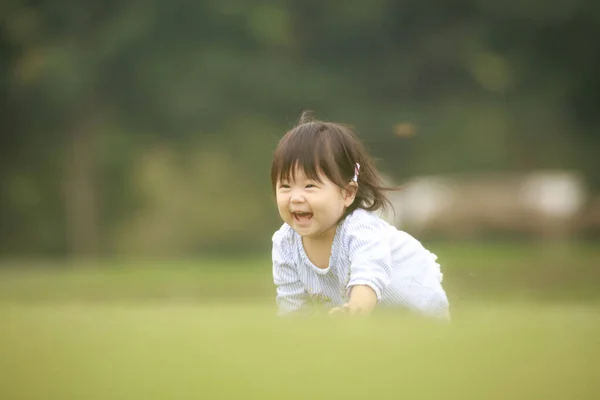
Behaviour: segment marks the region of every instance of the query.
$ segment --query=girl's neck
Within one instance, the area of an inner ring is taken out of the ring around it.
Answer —
[[[323,232],[317,235],[310,237],[303,237],[302,239],[304,244],[307,244],[320,247],[323,246],[327,246],[327,245],[331,246],[335,237],[337,230],[339,224],[335,224],[334,226]]]
[[[324,269],[328,268],[329,264],[329,260],[333,243],[337,230],[337,225],[327,231],[316,237],[303,237],[302,240],[303,247],[306,254],[313,264],[319,268]]]

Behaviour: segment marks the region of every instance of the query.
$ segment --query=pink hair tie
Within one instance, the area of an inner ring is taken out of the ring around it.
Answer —
[[[358,180],[359,172],[360,168],[360,164],[356,163],[355,166],[354,175],[352,179],[352,181],[357,182]]]

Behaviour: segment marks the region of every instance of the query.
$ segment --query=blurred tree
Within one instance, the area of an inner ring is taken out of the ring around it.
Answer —
[[[229,0],[185,1],[37,1],[9,0],[0,5],[0,111],[3,136],[0,140],[0,251],[4,253],[87,254],[116,251],[115,237],[122,241],[140,230],[166,223],[170,191],[178,189],[189,204],[204,204],[187,210],[191,227],[172,226],[171,244],[178,254],[220,248],[262,247],[277,223],[267,178],[270,154],[278,139],[304,108],[314,109],[320,117],[354,124],[389,175],[401,180],[415,174],[483,170],[523,170],[533,168],[581,168],[596,189],[600,188],[600,167],[597,156],[599,120],[597,115],[600,53],[591,39],[600,31],[600,14],[597,3],[583,0],[561,0],[542,5],[534,1],[461,0],[453,3],[384,0],[336,2],[311,0],[254,1]],[[183,179],[158,201],[134,174],[155,164],[169,173],[177,171]],[[224,198],[240,196],[241,187],[247,193],[250,218],[228,213]],[[183,164],[175,168],[147,155],[166,148],[178,155]],[[220,174],[229,187],[202,176],[224,160],[232,165]],[[164,216],[155,221],[139,222],[145,206]],[[397,126],[410,126],[412,134],[398,139]],[[149,239],[135,251],[143,252],[144,246],[158,246],[159,239]],[[198,192],[190,189],[201,181],[203,186]]]

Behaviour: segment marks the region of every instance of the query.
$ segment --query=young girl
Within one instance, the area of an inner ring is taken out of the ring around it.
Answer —
[[[426,315],[449,318],[447,297],[441,285],[442,275],[435,255],[426,250],[416,239],[390,225],[376,215],[376,211],[390,204],[385,195],[385,190],[393,190],[383,185],[381,178],[359,140],[349,128],[341,124],[311,120],[303,113],[299,125],[284,135],[275,151],[271,169],[271,180],[283,226],[273,235],[272,257],[276,299],[280,315],[311,310],[316,306],[326,307],[331,313],[344,312],[354,314],[369,313],[376,308],[402,308]]]

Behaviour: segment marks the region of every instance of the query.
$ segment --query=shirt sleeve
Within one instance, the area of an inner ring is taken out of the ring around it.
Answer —
[[[299,278],[297,270],[292,258],[284,236],[281,232],[277,232],[273,237],[272,257],[273,267],[273,277],[276,288],[276,302],[278,309],[278,315],[282,315],[301,310],[306,303],[307,295],[304,287]]]
[[[347,246],[351,268],[350,278],[347,287],[349,296],[354,285],[365,285],[371,287],[377,295],[377,300],[380,301],[384,291],[391,281],[391,274],[392,256],[391,247],[388,239],[385,230],[366,221],[358,222],[350,228],[347,234]]]

